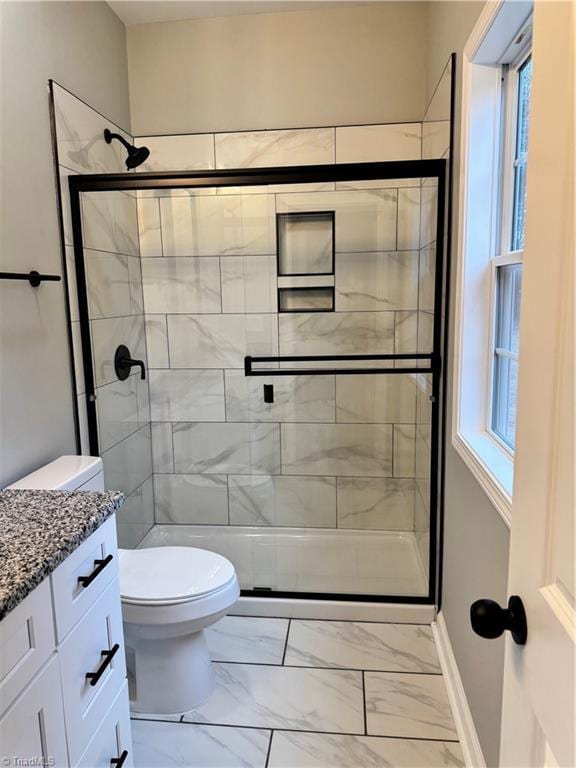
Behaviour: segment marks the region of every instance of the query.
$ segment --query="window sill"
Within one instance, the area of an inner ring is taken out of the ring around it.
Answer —
[[[505,523],[510,529],[511,521],[512,496],[514,467],[512,458],[485,432],[470,432],[458,433],[453,436],[453,445],[478,482]]]

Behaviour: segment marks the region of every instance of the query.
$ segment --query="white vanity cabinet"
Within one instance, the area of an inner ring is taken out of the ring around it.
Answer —
[[[127,768],[133,764],[120,595],[118,581],[118,557],[114,517],[112,516],[88,538],[0,622],[0,763],[5,766],[32,765],[77,768]]]

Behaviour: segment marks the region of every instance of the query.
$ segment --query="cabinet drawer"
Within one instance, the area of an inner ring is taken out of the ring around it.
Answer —
[[[0,715],[7,709],[49,657],[55,646],[54,626],[52,611],[52,602],[49,579],[46,579],[0,622]]]
[[[111,759],[121,759],[124,752],[128,753],[122,763],[123,768],[132,768],[133,762],[130,720],[128,692],[128,685],[126,681],[121,690],[87,748],[75,768],[111,768]]]
[[[72,764],[78,760],[125,682],[126,673],[121,608],[118,580],[114,580],[59,648],[59,654],[70,759]]]
[[[97,530],[54,571],[51,577],[56,623],[57,637],[59,644],[72,628],[95,602],[108,586],[118,576],[118,564],[115,519],[113,515]],[[90,581],[84,585],[78,579],[91,577]]]
[[[69,765],[66,746],[66,737],[57,657],[56,654],[44,669],[24,691],[0,720],[0,764],[4,766],[47,766],[51,765],[60,768]]]

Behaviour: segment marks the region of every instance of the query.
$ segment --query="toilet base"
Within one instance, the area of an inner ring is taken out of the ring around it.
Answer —
[[[138,625],[124,624],[125,640],[130,697],[130,707],[133,712],[151,714],[181,714],[195,708],[207,700],[214,688],[214,674],[204,632],[203,630],[174,637],[165,637],[154,639],[143,637]]]

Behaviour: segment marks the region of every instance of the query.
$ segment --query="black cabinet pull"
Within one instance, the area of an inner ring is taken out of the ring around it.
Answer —
[[[84,588],[90,585],[94,580],[105,568],[113,559],[113,555],[109,554],[106,558],[102,559],[98,559],[94,560],[95,569],[87,576],[78,577],[78,581]]]
[[[112,648],[112,649],[101,651],[101,655],[105,658],[96,672],[92,672],[86,673],[85,677],[89,680],[91,686],[95,686],[99,681],[102,676],[120,647],[117,642]]]
[[[121,768],[123,765],[125,761],[128,756],[128,750],[124,750],[118,758],[113,758],[109,761],[111,766],[116,766],[116,768]]]

